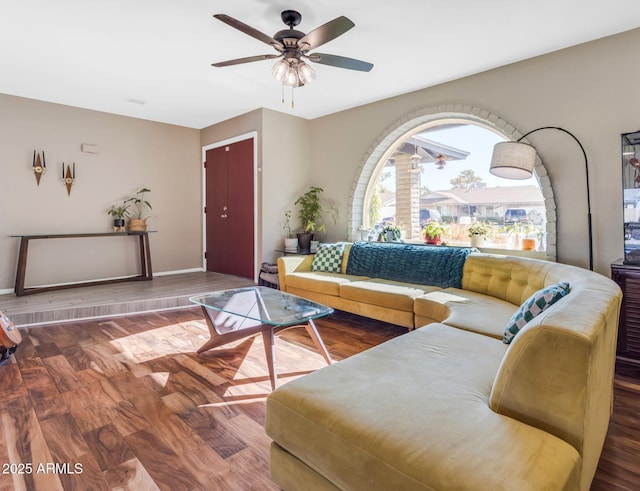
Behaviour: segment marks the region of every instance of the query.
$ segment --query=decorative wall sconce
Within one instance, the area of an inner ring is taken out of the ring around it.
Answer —
[[[68,196],[70,196],[71,187],[75,181],[75,161],[72,166],[67,164],[66,167],[64,161],[62,164],[62,180],[65,185],[67,190]]]
[[[41,176],[46,173],[46,164],[44,150],[42,153],[42,159],[40,158],[40,154],[34,150],[33,158],[32,167],[36,180],[38,187],[40,183]]]

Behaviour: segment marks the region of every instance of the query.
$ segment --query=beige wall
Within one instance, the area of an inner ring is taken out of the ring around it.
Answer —
[[[294,204],[296,198],[305,192],[311,184],[310,178],[311,150],[311,135],[309,129],[309,122],[300,118],[265,109],[263,113],[263,196],[262,203],[263,215],[262,220],[263,232],[262,259],[273,263],[277,256],[273,251],[284,247],[283,240],[287,234],[282,228],[285,210],[292,210],[293,214],[292,220],[293,232],[301,231]]]
[[[394,127],[394,123],[417,110],[445,104],[461,104],[478,107],[498,115],[523,133],[541,126],[560,126],[574,133],[585,147],[589,158],[593,222],[595,269],[609,275],[609,263],[622,256],[622,219],[620,134],[640,129],[640,122],[635,95],[640,74],[640,64],[633,63],[640,40],[640,29],[629,32],[535,58],[430,88],[331,115],[311,121],[312,147],[311,180],[329,191],[328,195],[340,203],[341,221],[339,229],[331,238],[336,240],[346,236],[348,200],[360,166],[379,137]],[[571,138],[561,132],[546,130],[531,136],[530,140],[537,148],[550,175],[558,209],[558,261],[587,266],[587,229],[584,160],[579,148]]]
[[[187,270],[201,267],[200,131],[191,129],[4,95],[0,95],[0,177],[3,184],[0,217],[0,290],[11,290],[14,284],[18,239],[7,237],[13,234],[29,234],[103,232],[111,230],[111,218],[105,213],[109,206],[118,202],[145,185],[152,190],[148,197],[153,207],[153,218],[149,222],[150,228],[159,232],[150,235],[154,273]],[[138,272],[137,250],[131,238],[107,238],[101,239],[44,240],[31,242],[27,275],[27,286],[129,275]],[[37,187],[31,166],[33,150],[45,151],[48,170]],[[76,181],[69,197],[61,180],[61,163],[76,162]],[[100,154],[81,153],[82,142],[99,146]]]

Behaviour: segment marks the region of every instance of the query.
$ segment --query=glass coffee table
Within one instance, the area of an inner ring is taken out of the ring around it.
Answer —
[[[230,342],[259,333],[263,336],[266,357],[272,389],[276,387],[277,379],[274,344],[275,334],[285,329],[304,326],[316,346],[328,364],[333,363],[313,320],[333,313],[332,308],[268,287],[256,286],[218,291],[192,297],[190,301],[201,306],[210,331],[211,338],[196,351],[200,353]]]

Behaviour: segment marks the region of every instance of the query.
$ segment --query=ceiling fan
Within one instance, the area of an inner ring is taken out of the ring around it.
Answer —
[[[293,28],[301,23],[302,16],[299,12],[292,10],[286,10],[281,13],[281,19],[289,28],[277,32],[271,37],[244,23],[234,18],[224,14],[217,14],[213,17],[271,46],[276,50],[279,54],[267,54],[235,59],[211,64],[215,67],[222,67],[270,59],[281,58],[274,66],[272,70],[273,77],[284,85],[292,87],[299,87],[314,80],[316,76],[314,71],[302,58],[316,63],[353,70],[367,72],[374,68],[372,64],[359,60],[336,55],[308,52],[343,34],[356,25],[346,17],[341,16],[315,29],[307,34]]]

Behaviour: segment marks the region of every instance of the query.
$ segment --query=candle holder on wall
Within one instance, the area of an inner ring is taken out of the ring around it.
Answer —
[[[62,164],[62,180],[65,185],[67,190],[68,196],[70,196],[70,192],[73,184],[75,181],[75,161],[72,165],[65,165],[64,161]]]
[[[36,180],[38,186],[39,186],[41,177],[46,173],[46,163],[44,151],[42,153],[42,160],[40,154],[34,150],[32,165],[32,169],[34,173]]]

